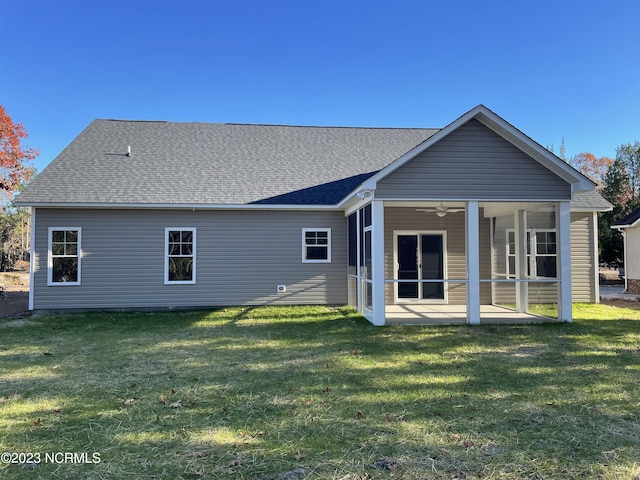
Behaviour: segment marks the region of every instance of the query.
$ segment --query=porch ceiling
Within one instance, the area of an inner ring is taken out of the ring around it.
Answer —
[[[485,218],[488,218],[508,214],[512,214],[518,210],[538,210],[543,208],[547,208],[551,211],[555,207],[553,203],[547,201],[541,202],[494,202],[484,201],[479,203],[479,206],[482,210]],[[397,207],[420,208],[434,208],[442,204],[449,208],[466,208],[466,201],[440,200],[433,200],[427,201],[417,200],[415,201],[385,201],[385,206],[390,208]]]

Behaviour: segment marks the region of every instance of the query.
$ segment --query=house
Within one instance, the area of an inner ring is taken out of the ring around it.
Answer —
[[[490,318],[491,307],[526,315],[530,304],[557,304],[558,320],[571,321],[571,301],[598,302],[597,213],[612,207],[594,191],[594,183],[481,104],[442,129],[402,128],[354,128],[95,120],[18,196],[17,205],[32,207],[33,225],[30,309],[41,312],[82,309],[147,309],[276,304],[354,304],[374,325],[383,325],[398,315],[417,312],[459,316],[472,325]]]
[[[625,291],[631,294],[640,294],[640,208],[638,208],[611,226],[612,228],[620,231],[623,237],[624,259],[624,269]]]

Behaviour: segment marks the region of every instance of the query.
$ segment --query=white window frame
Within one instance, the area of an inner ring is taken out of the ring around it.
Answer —
[[[559,264],[558,263],[559,256],[558,255],[558,246],[556,229],[532,229],[531,238],[532,238],[531,253],[531,270],[535,278],[557,278],[558,268]],[[552,257],[556,259],[555,263],[556,265],[556,277],[542,277],[538,275],[537,257]],[[544,233],[546,234],[551,233],[555,234],[555,239],[556,253],[551,254],[547,253],[538,253],[538,233]]]
[[[194,227],[166,227],[164,239],[165,244],[164,267],[164,284],[167,285],[192,284],[196,284],[196,246],[197,242],[196,233],[197,229]],[[192,258],[192,280],[185,280],[173,281],[169,280],[169,261],[170,257],[169,252],[169,232],[178,231],[183,232],[188,231],[192,233],[192,251],[191,255],[171,255],[171,257],[177,257]]]
[[[82,242],[82,231],[81,227],[48,227],[48,234],[47,277],[47,286],[76,286],[81,285]],[[56,255],[55,258],[64,258],[69,257],[73,258],[77,257],[78,263],[77,281],[73,282],[53,282],[53,261],[54,257],[52,248],[53,240],[53,232],[59,231],[76,231],[78,236],[77,241],[77,255]]]
[[[331,263],[331,228],[302,228],[302,263]],[[327,259],[307,259],[306,251],[308,247],[325,247],[325,245],[306,245],[306,232],[323,232],[327,233]]]
[[[526,254],[528,267],[530,274],[526,277],[531,278],[555,278],[553,277],[539,277],[537,274],[537,266],[536,257],[556,257],[556,272],[558,265],[558,255],[557,232],[555,228],[539,228],[537,229],[527,229],[526,233],[528,234],[527,248],[528,250]],[[539,233],[552,233],[556,234],[556,254],[546,254],[538,253],[537,234]],[[513,233],[515,237],[515,229],[506,229],[506,243],[505,247],[506,253],[506,264],[507,278],[515,278],[515,273],[511,273],[509,270],[509,257],[515,258],[515,253],[510,253],[509,248],[509,234]]]

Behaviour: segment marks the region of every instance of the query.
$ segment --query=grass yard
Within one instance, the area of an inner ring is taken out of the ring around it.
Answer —
[[[31,318],[32,323],[0,319],[0,452],[16,452],[13,457],[2,456],[0,477],[14,479],[399,479],[640,479],[640,311],[605,306],[575,305],[575,324],[374,327],[347,308],[307,307],[228,308],[223,310],[158,313],[97,313]]]

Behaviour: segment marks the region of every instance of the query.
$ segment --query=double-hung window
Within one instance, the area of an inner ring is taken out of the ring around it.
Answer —
[[[81,281],[81,228],[77,227],[50,227],[48,230],[48,275],[47,282],[49,286],[58,285],[80,285]]]
[[[192,284],[196,283],[196,228],[165,228],[165,284]]]
[[[555,278],[557,275],[557,256],[556,233],[554,230],[536,230],[533,235],[534,243],[535,261],[533,262],[534,276],[539,277],[550,277]]]
[[[302,263],[331,263],[331,228],[306,228],[302,230]]]
[[[533,277],[555,278],[557,275],[557,255],[556,234],[555,230],[532,229],[527,231],[527,269],[526,276]],[[516,263],[515,248],[515,232],[512,230],[507,230],[507,254],[508,278],[515,278],[515,267]]]

